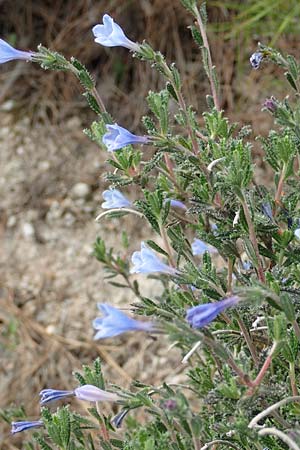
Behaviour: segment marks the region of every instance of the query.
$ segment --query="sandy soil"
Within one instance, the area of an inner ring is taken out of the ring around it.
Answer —
[[[138,249],[144,223],[134,218],[107,220],[96,223],[94,219],[101,208],[101,193],[106,186],[102,177],[105,166],[105,155],[82,134],[80,121],[76,118],[70,120],[66,125],[68,133],[63,136],[59,130],[44,126],[30,128],[27,118],[15,124],[10,114],[2,113],[0,135],[0,190],[1,194],[0,247],[1,288],[0,293],[0,349],[1,353],[0,384],[1,398],[0,407],[4,408],[11,404],[23,404],[29,417],[36,418],[39,414],[38,393],[41,388],[49,387],[61,389],[67,389],[75,385],[71,373],[73,369],[80,369],[82,363],[89,363],[99,354],[102,358],[105,372],[109,381],[128,387],[132,380],[137,379],[151,383],[157,383],[166,378],[173,381],[183,378],[179,352],[174,349],[170,352],[168,342],[161,339],[159,343],[150,337],[128,334],[117,339],[94,343],[91,323],[97,314],[96,302],[106,302],[126,309],[134,299],[129,291],[112,287],[107,281],[101,266],[92,255],[92,247],[97,236],[104,237],[107,244],[121,249],[120,231],[124,228],[133,239],[128,252]],[[19,448],[23,436],[9,437],[9,426],[4,426],[4,441],[0,449]],[[156,282],[140,277],[141,289],[145,295],[152,295],[159,289]],[[78,188],[78,183],[84,183],[84,188]]]

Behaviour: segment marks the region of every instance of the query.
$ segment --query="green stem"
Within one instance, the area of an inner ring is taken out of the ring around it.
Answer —
[[[275,196],[275,205],[273,214],[275,217],[277,210],[277,205],[279,205],[282,194],[283,187],[284,181],[286,174],[286,168],[284,164],[283,166],[278,183],[277,190]]]
[[[92,94],[95,98],[102,112],[103,113],[107,113],[107,111],[100,95],[97,90],[95,85],[91,91]]]
[[[165,229],[163,225],[160,224],[159,227],[161,236],[163,240],[166,252],[168,253],[168,256],[169,262],[172,267],[177,267],[173,258],[172,251],[167,234]]]
[[[213,67],[211,55],[210,48],[209,44],[205,27],[202,20],[201,15],[197,7],[195,7],[195,14],[201,35],[203,42],[203,44],[207,51],[208,61],[208,66],[209,72],[208,76],[210,84],[215,107],[219,112],[220,110],[220,105],[218,97],[217,90],[213,77]]]
[[[249,236],[254,249],[257,260],[257,264],[258,266],[257,270],[258,274],[258,277],[261,282],[265,284],[265,277],[261,261],[261,258],[259,252],[257,240],[254,225],[252,221],[249,209],[246,201],[243,196],[240,200],[243,208],[243,209],[246,221],[248,226],[249,232]]]
[[[295,369],[295,363],[290,362],[289,364],[290,372],[290,382],[293,396],[298,396],[298,391],[296,382]]]
[[[299,342],[300,342],[300,328],[297,321],[295,319],[292,323],[293,328],[297,337]]]
[[[244,337],[250,352],[253,360],[256,366],[258,367],[259,363],[259,361],[255,347],[250,335],[243,321],[238,313],[237,314],[237,321]]]

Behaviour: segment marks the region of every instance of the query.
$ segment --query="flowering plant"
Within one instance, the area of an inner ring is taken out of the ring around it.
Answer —
[[[46,406],[37,420],[12,423],[12,432],[16,433],[35,428],[43,428],[33,436],[41,449],[94,449],[97,441],[104,450],[121,449],[195,450],[231,448],[236,449],[300,449],[299,404],[299,374],[300,226],[299,162],[300,158],[300,66],[293,56],[285,56],[273,49],[260,44],[249,60],[253,68],[262,70],[265,63],[274,63],[284,69],[286,78],[295,94],[290,100],[267,99],[262,107],[273,116],[277,128],[260,141],[266,160],[274,174],[274,185],[260,187],[254,180],[254,167],[249,128],[230,124],[220,106],[219,85],[207,38],[205,5],[198,8],[196,0],[180,0],[196,21],[191,27],[193,37],[200,48],[211,91],[207,98],[208,110],[199,118],[193,108],[186,104],[180,75],[175,65],[169,63],[146,42],[139,44],[128,39],[120,26],[106,13],[101,24],[92,28],[96,43],[107,47],[122,46],[132,51],[137,59],[151,64],[165,80],[165,88],[160,92],[148,92],[149,115],[143,118],[145,132],[137,135],[113,122],[87,69],[76,59],[67,60],[62,55],[40,46],[36,53],[19,51],[0,41],[0,62],[23,58],[38,63],[45,69],[69,70],[81,81],[86,99],[98,118],[85,133],[113,156],[108,161],[114,171],[106,175],[111,187],[103,193],[105,211],[98,219],[134,214],[143,224],[150,239],[141,242],[141,250],[120,258],[113,249],[107,249],[102,238],[97,238],[93,254],[113,278],[123,279],[114,286],[132,290],[138,301],[133,306],[133,312],[148,319],[135,319],[106,303],[97,304],[103,315],[93,320],[97,341],[130,332],[140,332],[144,339],[154,339],[163,332],[182,352],[182,363],[189,367],[185,375],[186,383],[164,383],[160,386],[150,386],[136,382],[128,391],[121,384],[106,391],[100,361],[76,376],[80,386],[66,391],[47,388],[40,393],[42,405],[58,400],[75,398],[92,402],[91,419],[80,416],[67,407],[58,408],[53,414]],[[152,277],[163,286],[149,298],[143,294],[142,279],[146,274]],[[102,415],[98,402],[110,402],[120,407],[115,417]],[[133,411],[141,408],[146,411],[146,422],[132,421]],[[170,101],[178,105],[174,120],[169,114]],[[131,427],[122,435],[122,426],[131,416]],[[125,191],[130,191],[130,202]]]

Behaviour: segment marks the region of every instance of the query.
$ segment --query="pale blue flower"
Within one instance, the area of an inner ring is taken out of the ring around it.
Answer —
[[[150,248],[148,248],[144,242],[141,242],[141,251],[137,251],[133,253],[131,260],[134,266],[129,273],[154,273],[158,272],[167,274],[172,275],[176,275],[177,273],[176,269],[162,262]]]
[[[102,194],[104,200],[106,201],[101,204],[102,208],[106,209],[110,209],[121,208],[131,206],[131,202],[118,190],[116,189],[113,189],[109,190],[105,190]]]
[[[263,202],[261,206],[262,208],[263,214],[267,217],[272,221],[273,221],[273,216],[272,209],[270,203],[266,202],[264,204]]]
[[[243,269],[246,270],[250,270],[252,267],[252,263],[249,261],[243,261],[242,264]]]
[[[296,238],[300,240],[300,228],[297,228],[294,233],[294,234],[296,237]]]
[[[126,37],[121,27],[117,24],[114,21],[107,13],[103,17],[103,24],[99,25],[95,25],[92,30],[95,38],[95,42],[107,47],[122,46],[127,48],[133,51],[138,51],[140,47],[138,44],[133,42]]]
[[[42,405],[58,400],[69,397],[74,397],[74,396],[80,400],[90,401],[94,402],[99,401],[114,401],[118,400],[118,396],[116,394],[104,391],[95,386],[91,385],[84,385],[72,391],[45,389],[40,392],[40,404]]]
[[[105,391],[93,385],[87,385],[89,384],[78,387],[74,391],[75,397],[81,400],[93,402],[105,401],[112,402],[119,400],[119,396],[117,394]]]
[[[74,391],[64,390],[44,389],[39,393],[40,397],[40,403],[41,405],[65,398],[74,396]]]
[[[21,59],[22,60],[29,60],[33,57],[34,53],[25,51],[21,51],[14,48],[5,41],[1,39],[0,40],[0,64],[5,63],[9,61]]]
[[[227,308],[236,305],[241,299],[237,296],[233,296],[224,299],[220,301],[212,303],[202,304],[189,309],[187,311],[186,319],[193,328],[200,328],[205,326],[215,319],[221,312]]]
[[[106,146],[109,152],[115,151],[124,147],[131,144],[138,144],[136,143],[145,144],[149,142],[149,141],[147,136],[138,136],[133,134],[126,129],[116,124],[112,125],[106,125],[107,133],[105,133],[102,139],[103,144]]]
[[[11,425],[11,433],[13,434],[24,431],[28,429],[34,428],[41,427],[44,425],[42,421],[40,420],[36,421],[24,421],[12,422]]]
[[[169,198],[165,199],[164,203],[166,203],[168,201],[170,202],[170,206],[173,207],[181,208],[182,209],[187,210],[187,209],[186,205],[182,202],[178,200],[174,199],[167,199]]]
[[[126,408],[128,409],[124,409],[117,414],[111,421],[113,425],[117,428],[120,428],[122,425],[123,420],[126,416],[130,410],[130,409]]]
[[[192,248],[192,254],[195,256],[204,254],[206,251],[211,253],[215,253],[218,251],[214,247],[205,243],[199,239],[195,238],[191,246]]]
[[[263,59],[263,54],[260,52],[256,52],[252,54],[250,58],[250,63],[252,67],[256,70],[259,68],[260,64]]]
[[[153,330],[153,324],[150,322],[144,322],[133,319],[129,317],[119,310],[110,305],[106,304],[102,304],[98,303],[97,305],[99,310],[103,313],[103,317],[96,318],[93,322],[93,327],[97,332],[94,337],[95,340],[112,337],[116,336],[129,331],[144,331],[149,332]]]

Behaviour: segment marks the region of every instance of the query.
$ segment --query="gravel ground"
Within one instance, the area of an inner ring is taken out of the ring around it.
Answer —
[[[184,381],[179,353],[175,348],[170,351],[168,342],[160,338],[159,343],[151,337],[128,334],[117,339],[94,343],[91,322],[97,314],[96,302],[106,302],[126,309],[134,299],[128,290],[113,288],[105,279],[101,266],[92,255],[93,243],[98,235],[103,237],[107,245],[121,249],[120,229],[126,229],[129,236],[135,236],[128,252],[138,249],[144,223],[134,217],[129,217],[96,223],[94,219],[101,208],[101,193],[106,186],[101,176],[105,168],[105,155],[82,134],[80,121],[75,117],[67,123],[64,138],[60,130],[44,126],[30,127],[27,117],[16,123],[10,113],[1,113],[0,148],[0,189],[1,195],[0,218],[0,269],[1,277],[0,300],[0,348],[2,355],[0,373],[1,409],[13,404],[24,404],[29,418],[36,418],[39,413],[37,394],[41,388],[49,387],[67,389],[74,384],[71,373],[100,354],[109,381],[128,387],[133,379],[151,383],[159,383],[163,380]],[[3,429],[4,437],[1,449],[21,448],[23,436],[9,437],[9,428],[6,424]],[[141,289],[145,295],[152,295],[160,289],[155,281],[139,277]]]

